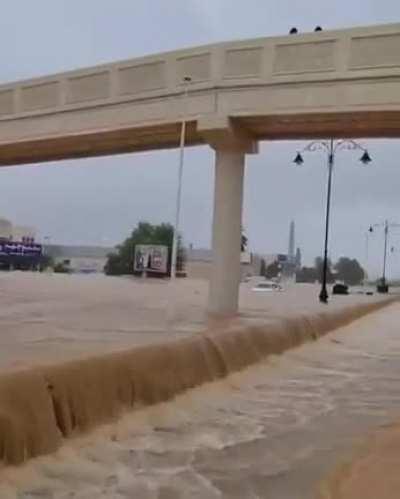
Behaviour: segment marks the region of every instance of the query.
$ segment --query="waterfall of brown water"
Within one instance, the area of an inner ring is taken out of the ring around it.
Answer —
[[[208,331],[177,341],[131,349],[126,351],[79,360],[71,361],[55,366],[45,366],[0,377],[0,456],[4,463],[18,464],[31,457],[54,451],[66,437],[86,431],[121,415],[123,411],[142,406],[164,401],[185,390],[219,378],[248,366],[271,354],[277,354],[346,324],[393,301],[389,300],[349,307],[342,310],[292,318],[271,324],[220,331]]]

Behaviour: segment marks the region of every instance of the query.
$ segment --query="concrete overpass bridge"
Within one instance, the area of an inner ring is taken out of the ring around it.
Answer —
[[[216,163],[213,239],[214,266],[210,286],[210,311],[218,313],[235,313],[238,302],[241,216],[244,166],[246,153],[256,153],[258,140],[297,139],[325,137],[400,137],[400,24],[247,40],[199,47],[92,67],[0,86],[0,166],[5,166],[64,159],[178,147],[183,108],[187,122],[187,145],[209,144],[216,152]],[[191,81],[185,106],[183,76],[191,76]]]

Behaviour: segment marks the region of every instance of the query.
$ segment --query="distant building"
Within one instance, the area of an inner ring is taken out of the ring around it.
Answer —
[[[0,239],[6,239],[10,241],[22,241],[25,239],[34,240],[36,236],[36,231],[33,227],[13,225],[12,222],[4,218],[0,218]]]
[[[38,270],[42,259],[42,245],[35,243],[35,231],[33,228],[14,226],[8,219],[0,219],[0,269],[5,270],[17,269],[20,270]]]
[[[35,228],[28,226],[13,226],[12,236],[14,241],[20,241],[24,239],[30,239],[34,240],[36,237],[36,232]]]
[[[295,275],[296,265],[295,258],[296,260],[295,249],[295,222],[292,220],[290,224],[289,231],[288,251],[287,258],[282,261],[282,275],[287,278],[291,278]]]
[[[12,239],[13,233],[13,229],[12,224],[9,220],[2,218],[0,218],[0,239]]]
[[[211,274],[212,264],[212,249],[195,248],[191,245],[187,250],[187,257],[186,268],[188,277],[196,279],[209,279]],[[241,268],[242,278],[248,276],[259,275],[259,272],[261,260],[257,255],[247,252],[243,252],[241,255]]]
[[[299,247],[295,252],[295,223],[293,220],[290,222],[289,233],[288,246],[288,250],[287,254],[282,253],[278,253],[259,255],[260,260],[264,260],[266,267],[276,262],[280,264],[281,268],[281,275],[286,278],[293,278],[297,269],[301,267],[301,251]]]
[[[295,261],[295,222],[292,220],[290,224],[289,234],[288,255],[288,263],[292,265]]]
[[[301,268],[302,266],[302,256],[300,248],[297,248],[295,260],[296,270]]]
[[[85,273],[102,273],[107,260],[107,255],[115,251],[115,248],[111,247],[60,245],[51,244],[45,246],[44,249],[45,253],[53,258],[56,263],[62,263],[72,271],[70,272]]]

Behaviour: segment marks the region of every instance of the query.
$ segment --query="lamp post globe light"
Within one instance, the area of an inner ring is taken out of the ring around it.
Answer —
[[[293,162],[300,167],[304,162],[302,153],[307,152],[323,151],[327,156],[328,175],[327,188],[325,223],[324,254],[323,260],[322,283],[319,299],[321,303],[328,304],[327,278],[328,262],[329,223],[330,223],[331,200],[332,188],[332,177],[336,153],[340,150],[359,150],[363,151],[360,161],[365,165],[372,162],[368,151],[357,142],[350,139],[343,139],[337,140],[332,139],[328,140],[314,141],[306,146],[302,151],[297,153]]]

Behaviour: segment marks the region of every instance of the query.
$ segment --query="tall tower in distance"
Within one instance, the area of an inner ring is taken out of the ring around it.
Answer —
[[[290,224],[289,236],[288,255],[288,263],[293,264],[295,263],[295,257],[296,259],[295,250],[295,222],[292,220]]]
[[[295,260],[296,269],[300,269],[302,265],[302,257],[300,248],[298,247],[296,251],[296,255]]]

